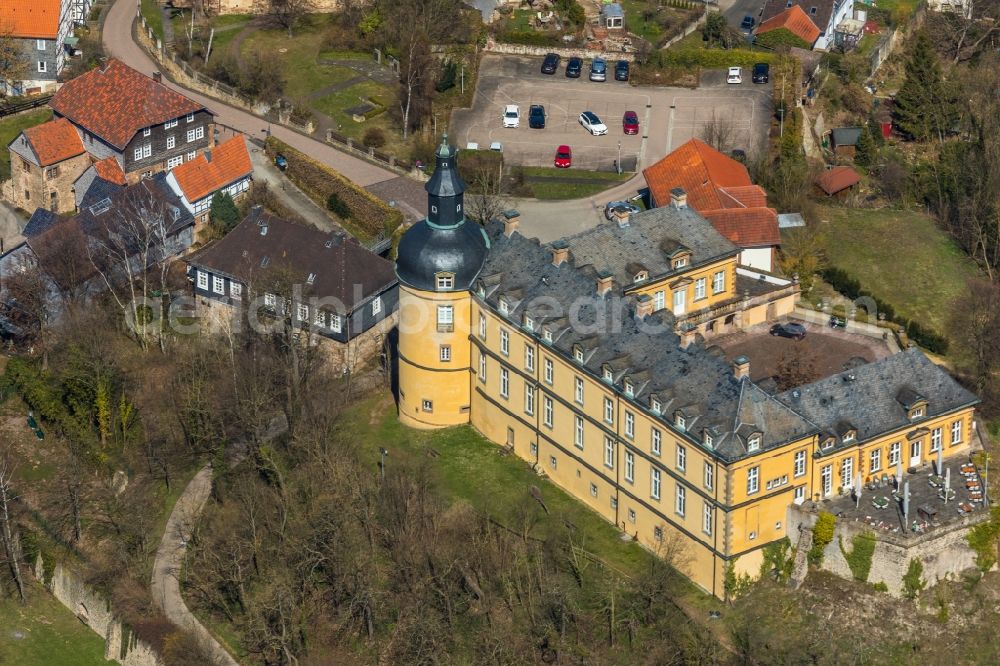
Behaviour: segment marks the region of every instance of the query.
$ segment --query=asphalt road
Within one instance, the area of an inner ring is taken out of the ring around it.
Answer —
[[[747,15],[752,15],[758,24],[760,21],[760,15],[763,9],[764,4],[764,0],[735,0],[731,6],[722,10],[730,26],[739,29],[743,18]],[[749,31],[741,31],[745,34]]]

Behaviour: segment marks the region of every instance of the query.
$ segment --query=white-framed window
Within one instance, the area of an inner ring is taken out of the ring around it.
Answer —
[[[634,437],[635,425],[635,416],[631,411],[626,410],[625,415],[625,435],[630,438],[630,439]]]
[[[219,276],[213,276],[213,292],[217,294],[225,294],[225,282],[223,278]]]
[[[500,373],[500,393],[503,398],[509,398],[509,371],[505,368],[501,368]]]
[[[584,403],[584,380],[580,377],[575,377],[575,388],[574,399],[578,404],[583,405]]]
[[[686,514],[686,488],[682,485],[678,484],[676,488],[675,507],[675,512],[682,517]]]
[[[535,390],[533,386],[526,384],[524,388],[524,410],[526,414],[533,415],[535,407]]]
[[[190,161],[196,158],[197,156],[197,152],[195,151],[191,151],[186,154],[186,161]]]
[[[439,348],[439,360],[442,362],[450,362],[452,358],[452,351],[450,345],[441,345]]]
[[[678,429],[683,430],[685,429],[686,421],[685,417],[679,413],[675,415],[674,424]]]
[[[505,329],[501,327],[500,334],[500,350],[505,356],[509,354],[509,332]]]
[[[45,51],[47,46],[47,43],[45,39],[37,39],[36,42],[36,49],[40,51]]]
[[[533,442],[532,441],[529,445],[529,450],[531,455],[533,456],[537,456],[538,452],[538,447],[537,443]]]
[[[551,343],[553,340],[553,335],[551,330],[547,329],[543,330],[543,340],[548,343]]]
[[[843,460],[841,473],[842,477],[842,486],[846,488],[851,488],[854,484],[854,476],[853,472],[854,468],[853,464],[854,460],[851,456]]]
[[[624,463],[625,467],[624,472],[624,479],[630,483],[634,483],[634,454],[629,451],[625,451],[624,456]]]
[[[479,335],[480,339],[485,340],[487,335],[487,321],[486,316],[482,313],[480,313],[479,318]]]
[[[425,399],[422,402],[422,410],[426,412],[433,412],[433,401]]]
[[[438,331],[449,331],[453,330],[454,322],[454,309],[452,305],[437,305],[437,327]]]
[[[481,382],[485,382],[487,377],[487,358],[486,353],[480,352],[479,357],[479,371],[478,376]]]
[[[797,451],[794,457],[794,471],[793,473],[796,478],[804,475],[806,471],[806,451]]]
[[[833,487],[832,474],[832,465],[825,465],[821,471],[822,492],[824,497],[829,497],[832,493]]]
[[[676,451],[676,469],[681,472],[686,472],[686,448],[678,443]]]
[[[207,290],[209,285],[209,280],[208,275],[206,272],[199,270],[197,273],[197,284],[198,288]]]
[[[759,490],[759,466],[748,468],[747,473],[747,495],[751,495],[757,493]]]
[[[151,143],[147,143],[134,149],[134,160],[140,160],[151,156]]]
[[[315,309],[314,307],[313,324],[319,327],[323,327],[326,319],[325,314],[322,310],[317,307]]]
[[[662,433],[658,428],[652,427],[651,430],[651,451],[652,455],[659,457],[662,451]]]
[[[956,445],[962,442],[962,420],[957,420],[952,423],[951,428],[951,445]]]
[[[534,347],[527,343],[524,348],[524,360],[525,370],[529,372],[533,372],[535,368],[535,352]]]
[[[634,523],[636,522],[636,513],[634,509],[629,509],[628,512],[628,516],[629,522]]]
[[[761,438],[759,434],[754,434],[748,439],[747,448],[749,452],[757,451],[760,447],[761,442]]]
[[[618,502],[617,497],[612,496],[611,498],[610,496],[610,506],[612,510],[616,510],[618,506]]]
[[[167,164],[167,169],[169,170],[175,168],[183,163],[183,156],[176,156],[168,159]]]
[[[605,435],[604,440],[604,465],[609,468],[613,469],[615,458],[615,447],[614,440],[609,436]]]
[[[590,492],[591,496],[596,498],[598,495],[598,488],[596,484],[592,483],[590,483]]]
[[[382,312],[382,299],[380,296],[376,296],[373,300],[371,304],[371,311],[373,316],[378,314]]]
[[[167,130],[175,127],[179,124],[177,119],[172,119],[174,120],[169,120],[164,123],[164,129]]]
[[[340,333],[342,330],[342,320],[340,314],[330,313],[328,316],[329,327],[333,332]]]
[[[504,300],[499,300],[499,309],[502,314],[509,314],[509,304]]]
[[[680,257],[674,260],[674,268],[677,269],[687,266],[688,262],[687,257]]]
[[[870,470],[872,473],[880,471],[882,467],[881,462],[881,458],[882,450],[879,448],[870,451]]]
[[[651,401],[651,411],[657,414],[661,414],[661,402],[657,399],[653,398]]]
[[[695,300],[699,300],[706,297],[706,289],[707,279],[703,277],[696,279],[695,284]]]
[[[654,293],[653,302],[653,311],[659,311],[665,308],[665,293],[662,289]]]
[[[297,320],[301,322],[307,322],[309,319],[309,309],[307,305],[301,303],[297,305]]]
[[[194,121],[194,113],[188,113],[186,117],[186,122],[190,123]]]
[[[650,489],[650,495],[652,499],[659,500],[661,496],[661,471],[654,467],[651,468]]]
[[[603,373],[602,375],[604,380],[610,383],[613,383],[613,373],[611,369],[607,367],[603,369]]]
[[[584,360],[584,354],[582,348],[575,348],[574,351],[574,357],[576,361],[582,363]]]
[[[543,396],[543,424],[549,428],[553,428],[553,400],[548,396]]]
[[[713,274],[713,294],[719,294],[725,291],[725,271],[718,271]]]
[[[704,462],[704,468],[703,479],[705,488],[709,490],[713,490],[714,478],[714,465],[709,461]]]
[[[148,127],[143,129],[143,137],[150,137],[152,132],[152,127]]]
[[[713,529],[713,506],[707,501],[703,501],[703,531],[706,535],[711,536]]]
[[[614,422],[614,406],[613,402],[610,398],[604,397],[604,419],[606,423],[613,424]]]
[[[793,500],[795,504],[802,504],[805,499],[805,486],[797,486],[794,490]]]
[[[634,397],[634,386],[630,380],[626,380],[623,385],[626,395],[630,397]]]
[[[176,136],[171,135],[166,138],[166,145],[167,149],[171,149],[175,148],[176,144]]]
[[[930,452],[935,453],[941,449],[942,439],[942,428],[938,427],[933,429],[931,435],[931,443]]]
[[[46,73],[47,71],[47,62],[43,60],[39,60],[37,64],[37,71],[40,73]]]
[[[901,449],[901,442],[894,442],[889,449],[888,463],[890,467],[898,465],[900,461]]]
[[[574,440],[574,445],[581,450],[584,449],[584,420],[581,416],[577,415],[575,417]]]
[[[230,282],[230,293],[231,297],[236,298],[241,298],[242,294],[242,284],[232,280]]]
[[[186,138],[188,143],[204,138],[204,126],[188,130],[186,134]]]
[[[438,290],[449,290],[454,288],[454,276],[449,274],[440,274],[436,276],[436,286]]]
[[[554,366],[553,361],[549,358],[545,357],[543,363],[543,377],[545,382],[549,384],[553,384]]]
[[[557,467],[557,458],[554,456],[550,456],[550,465],[552,469],[556,469]]]

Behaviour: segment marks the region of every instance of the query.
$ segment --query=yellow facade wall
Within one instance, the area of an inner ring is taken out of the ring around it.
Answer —
[[[470,349],[469,340],[471,296],[468,292],[423,292],[401,285],[399,305],[399,410],[401,422],[409,426],[419,428],[434,428],[468,423],[471,408],[470,397]],[[438,326],[438,307],[450,307],[453,315],[453,325],[449,327]],[[447,361],[442,353],[442,346],[448,346]]]
[[[678,289],[685,292],[686,313],[691,313],[731,299],[737,295],[735,290],[737,257],[733,256],[707,265],[694,267],[684,272],[672,274],[668,277],[628,286],[626,293],[633,294],[646,294],[655,299],[656,292],[664,291],[664,309],[672,309],[674,291],[669,285],[680,279],[690,279],[691,283]],[[723,291],[713,294],[713,275],[719,271],[725,272],[725,282]],[[705,279],[705,296],[699,299],[695,299],[697,279]]]

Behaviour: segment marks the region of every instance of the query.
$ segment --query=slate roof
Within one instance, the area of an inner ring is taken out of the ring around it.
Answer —
[[[817,37],[827,29],[835,7],[839,5],[838,0],[768,0],[764,6],[761,18],[762,26],[775,17],[789,9],[787,5],[790,1],[793,7],[799,7],[808,20],[818,28]]]
[[[358,305],[395,284],[396,280],[391,262],[371,252],[352,237],[342,231],[332,233],[276,218],[255,207],[248,216],[223,238],[186,258],[189,264],[214,273],[232,277],[247,285],[273,271],[287,270],[293,279],[320,298],[334,298],[347,309],[347,315]],[[306,287],[310,273],[314,276],[311,286]]]
[[[80,211],[72,218],[77,220],[85,233],[91,235],[114,232],[123,217],[130,215],[140,207],[152,210],[156,214],[165,214],[168,223],[167,234],[172,235],[187,227],[194,224],[194,219],[167,183],[165,173],[160,173],[150,178],[146,178],[135,184],[125,187],[109,183],[108,195],[100,200],[96,197],[101,190],[94,190],[94,184],[104,180],[96,177],[80,207]]]
[[[0,0],[0,28],[11,36],[21,38],[56,39],[58,35],[61,6],[60,0]]]
[[[236,135],[225,142],[187,162],[175,167],[172,172],[186,199],[193,204],[219,190],[252,174],[253,168],[243,135]]]
[[[36,126],[24,129],[23,133],[28,143],[38,158],[41,166],[46,167],[82,154],[86,151],[79,135],[73,124],[62,117]]]
[[[114,156],[97,161],[93,164],[98,177],[115,184],[124,186],[126,183],[125,175],[121,165]]]
[[[909,425],[919,428],[921,421],[978,403],[978,398],[960,385],[944,370],[933,363],[916,347],[885,358],[780,394],[775,397],[806,418],[825,434],[836,434],[840,423],[847,421],[857,429],[857,440],[864,441]],[[908,395],[926,396],[928,402],[925,418],[910,421],[904,404]],[[839,441],[828,451],[834,451],[845,446]]]
[[[860,177],[858,173],[850,167],[844,166],[839,166],[826,170],[817,177],[815,182],[829,197],[860,182]]]
[[[784,28],[804,41],[811,47],[823,32],[817,25],[806,13],[800,5],[794,4],[777,14],[761,22],[756,31],[758,35],[763,34],[777,29]]]
[[[80,205],[80,209],[85,208],[104,199],[113,198],[119,191],[123,190],[125,186],[105,179],[98,176],[93,179],[81,199]]]
[[[37,208],[31,216],[25,226],[22,232],[25,237],[31,237],[43,233],[55,225],[59,221],[60,217],[55,213],[43,208]]]
[[[857,127],[852,128],[834,128],[831,133],[831,139],[834,147],[845,146],[856,146],[860,138],[863,128]]]
[[[596,269],[602,266],[617,276],[624,275],[624,265],[629,262],[659,265],[663,262],[644,252],[639,256],[632,252],[633,241],[654,242],[647,235],[670,225],[687,232],[682,238],[697,258],[738,251],[692,210],[656,209],[633,216],[627,228],[610,223],[555,243],[568,243],[570,260],[557,268],[552,263],[552,244],[545,246],[518,233],[506,238],[498,221],[486,226],[492,247],[473,292],[497,312],[502,297],[512,306],[507,316],[514,326],[522,326],[524,312],[529,312],[537,325],[535,334],[542,338],[541,330],[552,328],[554,341],[546,344],[574,363],[573,345],[583,345],[585,371],[602,378],[604,363],[613,366],[618,387],[626,376],[634,383],[633,401],[637,410],[650,410],[650,397],[656,395],[661,404],[663,429],[672,429],[675,410],[685,414],[686,432],[701,447],[705,428],[713,432],[712,454],[727,461],[746,456],[746,437],[753,432],[763,433],[763,451],[814,433],[816,428],[748,380],[735,378],[731,366],[696,342],[682,350],[673,328],[676,322],[670,310],[662,310],[639,321],[633,316],[635,299],[623,297],[620,283],[607,298],[596,297]],[[699,238],[707,241],[708,248],[699,246]]]
[[[628,265],[638,263],[647,270],[651,279],[674,272],[664,247],[683,246],[691,251],[690,265],[704,264],[738,253],[738,249],[701,216],[689,208],[681,209],[666,207],[631,214],[627,226],[622,228],[615,222],[605,223],[564,239],[569,245],[571,258],[576,266],[591,265],[595,271],[610,271],[619,286],[632,286],[634,275]]]
[[[50,105],[58,115],[66,117],[75,124],[100,137],[119,150],[123,150],[135,134],[142,129],[204,109],[202,105],[156,81],[116,59],[111,58],[102,66],[91,70],[65,83],[50,101]]]
[[[765,247],[779,245],[780,241],[776,210],[767,207],[766,192],[752,182],[744,165],[697,139],[691,139],[658,162],[645,169],[643,173],[652,196],[658,206],[665,206],[670,200],[670,190],[679,187],[686,192],[688,205],[710,220],[721,234],[740,247]]]

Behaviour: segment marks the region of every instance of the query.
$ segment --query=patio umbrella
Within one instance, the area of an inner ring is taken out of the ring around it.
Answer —
[[[910,498],[909,485],[909,481],[905,481],[903,488],[903,502],[904,524],[904,531],[909,531],[909,523],[908,519],[909,515],[909,502]]]
[[[896,487],[899,488],[902,483],[902,469],[901,454],[897,461],[896,470]]]
[[[940,476],[942,475],[942,450],[940,446],[937,451],[936,466],[936,474]]]
[[[950,467],[945,470],[945,480],[944,489],[945,487],[944,496],[944,501],[946,505],[949,499],[950,487]]]
[[[855,487],[856,505],[856,509],[860,508],[859,507],[862,494],[862,476],[860,472],[858,472]]]

